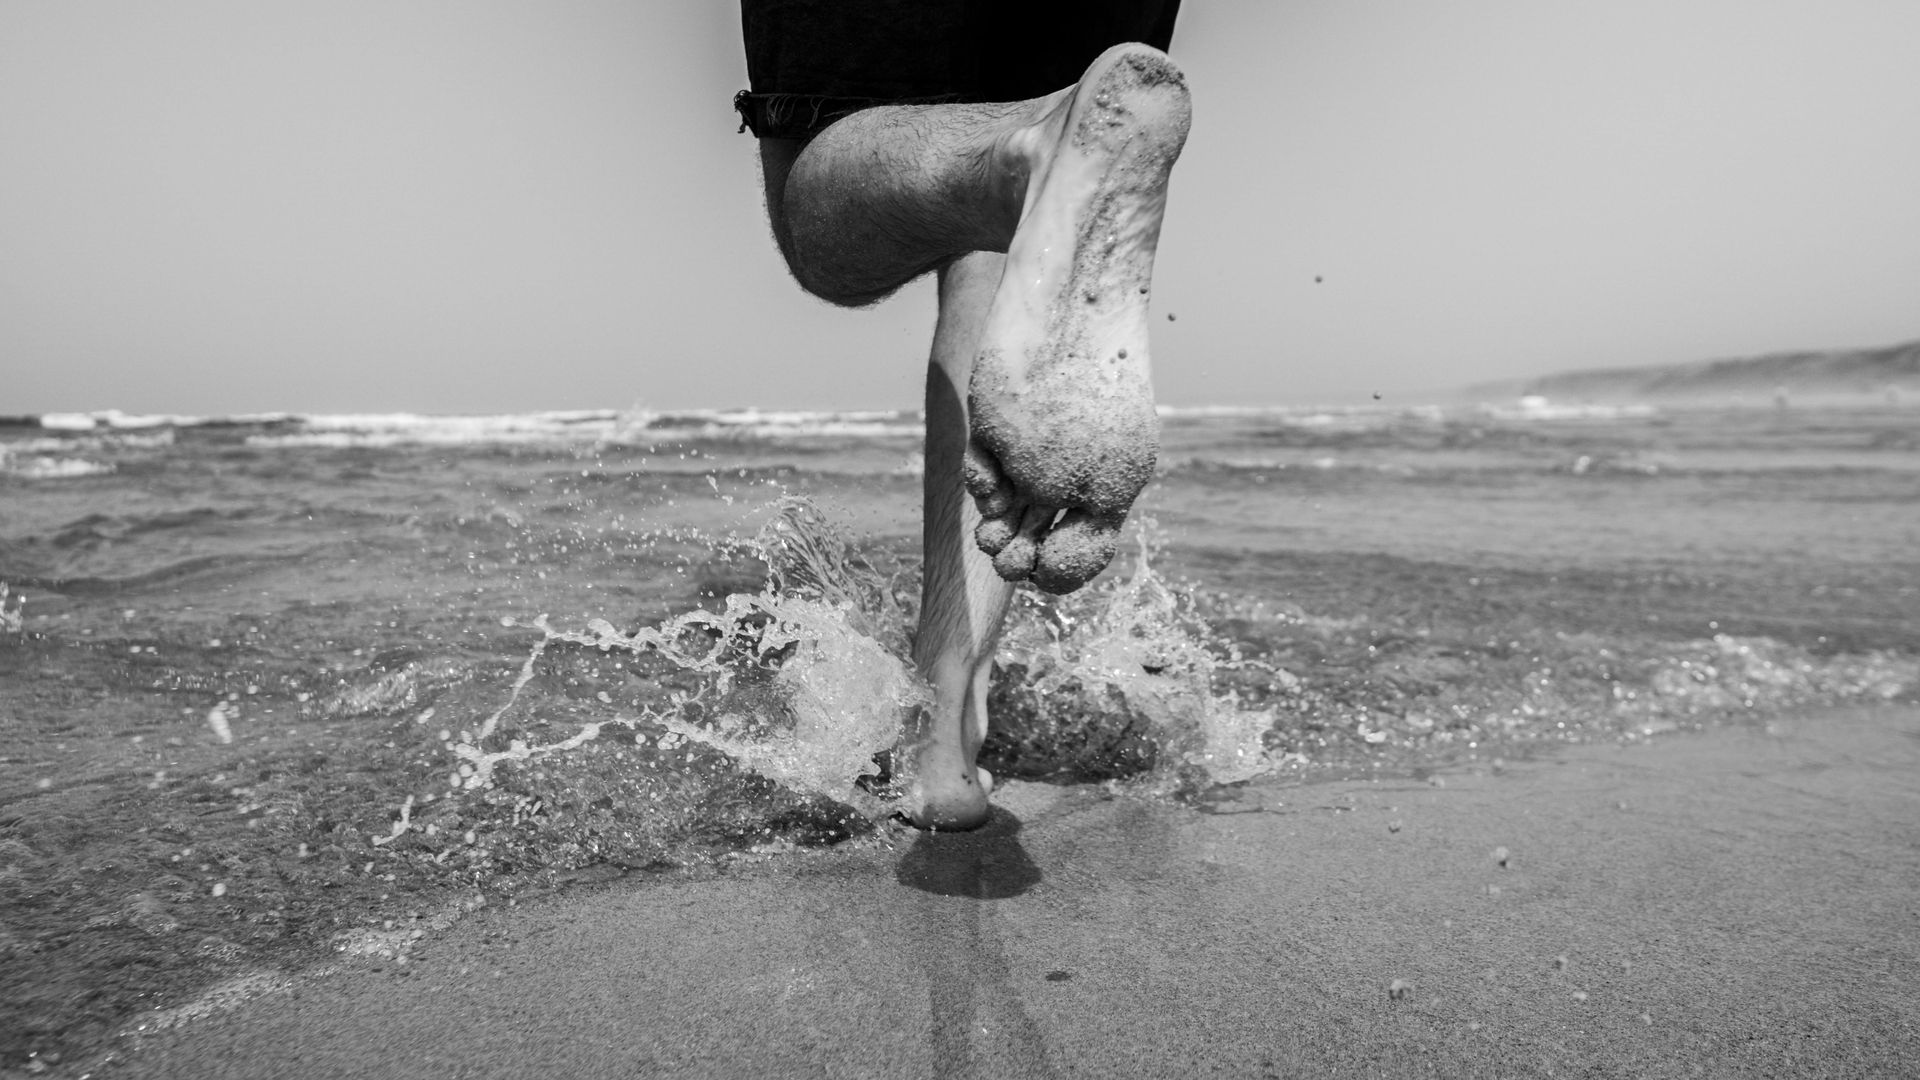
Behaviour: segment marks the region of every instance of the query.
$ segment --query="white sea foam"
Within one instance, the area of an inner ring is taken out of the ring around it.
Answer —
[[[115,434],[33,438],[10,441],[0,448],[0,453],[9,452],[16,454],[57,454],[71,452],[93,452],[128,449],[157,449],[175,445],[174,430],[167,429],[149,434]]]
[[[1163,406],[1156,409],[1162,420],[1177,423],[1184,421],[1248,420],[1269,428],[1306,430],[1317,434],[1349,434],[1379,431],[1405,425],[1409,423],[1440,423],[1447,419],[1446,411],[1439,406],[1427,405],[1404,406],[1368,405],[1342,406]]]
[[[1193,418],[1198,419],[1243,417],[1248,418],[1269,418],[1281,421],[1327,422],[1332,420],[1362,418],[1391,419],[1423,419],[1437,421],[1444,419],[1447,412],[1439,405],[1388,405],[1380,404],[1333,406],[1260,405],[1256,406],[1224,405],[1180,406],[1162,404],[1156,406],[1156,412],[1163,419]]]
[[[895,411],[801,411],[748,409],[731,410],[685,410],[631,415],[627,428],[620,433],[619,439],[649,442],[686,437],[757,439],[803,438],[919,437],[925,426],[917,415]]]
[[[0,475],[29,480],[55,480],[108,474],[116,471],[116,464],[74,455],[110,453],[128,450],[159,449],[174,445],[175,433],[170,427],[159,430],[125,434],[113,431],[97,434],[82,434],[15,439],[0,443]],[[81,426],[81,421],[91,419],[85,414],[55,414],[55,422],[42,428],[90,433],[94,428]],[[145,429],[155,426],[146,424],[123,424],[123,428]]]
[[[94,415],[79,413],[48,413],[40,418],[40,427],[51,430],[92,430],[98,425]]]
[[[41,414],[38,426],[49,431],[106,433],[213,426],[279,428],[248,435],[246,443],[262,447],[383,447],[412,445],[549,444],[553,445],[650,444],[690,439],[918,438],[924,431],[924,421],[916,412],[888,410],[785,410],[742,408],[666,410],[581,409],[505,414],[348,413],[342,414],[271,412],[214,416],[179,414],[129,414],[116,409]],[[1373,430],[1407,421],[1442,422],[1451,415],[1440,406],[1371,404],[1338,406],[1241,405],[1157,406],[1158,416],[1168,421],[1242,418],[1319,431],[1344,432]],[[1537,395],[1509,404],[1482,403],[1469,414],[1507,420],[1621,419],[1656,415],[1655,407],[1644,405],[1559,404]]]
[[[644,445],[691,439],[775,440],[786,439],[918,437],[924,428],[914,415],[889,411],[817,412],[744,409],[664,412],[601,410],[583,410],[491,415],[357,414],[320,414],[294,418],[295,430],[250,435],[245,443],[258,447],[381,447],[409,445],[549,445],[553,446]]]
[[[386,447],[408,445],[569,444],[598,442],[611,432],[619,413],[609,410],[487,415],[428,415],[409,413],[367,414],[321,414],[293,418],[298,429],[289,432],[251,435],[245,439],[247,445],[261,447]]]
[[[25,594],[14,593],[6,582],[0,580],[0,633],[21,633],[24,628],[24,614]]]
[[[40,427],[50,430],[87,431],[106,429],[120,430],[194,426],[217,422],[236,423],[263,423],[286,418],[283,413],[216,418],[173,414],[127,414],[115,408],[90,412],[49,413],[39,416]]]
[[[613,410],[576,410],[511,414],[443,415],[406,413],[360,414],[314,414],[297,418],[307,429],[317,431],[395,432],[448,433],[463,436],[491,433],[547,432],[580,425],[593,425],[614,420],[619,414]]]
[[[1655,406],[1640,404],[1562,404],[1538,395],[1528,395],[1510,404],[1482,403],[1469,410],[1450,409],[1437,405],[1390,405],[1380,404],[1337,406],[1243,406],[1221,405],[1197,406],[1157,406],[1157,411],[1162,420],[1240,418],[1267,420],[1279,425],[1336,431],[1370,430],[1410,420],[1438,423],[1461,414],[1507,420],[1596,420],[1640,418],[1659,414]]]
[[[1522,396],[1513,406],[1482,403],[1479,407],[1479,412],[1494,419],[1540,421],[1573,420],[1611,420],[1650,417],[1658,414],[1654,406],[1639,404],[1618,405],[1596,404],[1555,404],[1543,395]]]
[[[8,452],[8,448],[0,447],[0,475],[30,480],[53,480],[107,474],[115,471],[115,465],[78,458],[63,458],[44,455],[29,456]]]

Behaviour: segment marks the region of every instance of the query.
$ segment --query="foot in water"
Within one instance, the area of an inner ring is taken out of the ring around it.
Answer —
[[[1147,313],[1152,266],[1164,212],[1168,177],[1190,127],[1190,101],[1182,73],[1162,52],[1131,43],[1111,48],[1095,61],[1075,87],[1045,100],[1041,119],[1009,136],[1005,146],[1029,176],[1022,212],[976,355],[971,375],[966,483],[983,517],[974,538],[1006,581],[1029,580],[1050,593],[1073,592],[1102,570],[1113,557],[1124,516],[1151,476],[1158,444],[1147,344]]]
[[[868,794],[894,803],[898,808],[893,816],[915,827],[935,831],[964,831],[979,827],[990,818],[989,798],[995,785],[991,772],[968,761],[964,765],[930,745],[922,745],[909,757],[899,757],[895,751],[876,756],[879,773],[860,777],[855,786]],[[899,771],[898,765],[912,763],[906,771]]]
[[[992,774],[976,765],[968,769],[950,769],[951,776],[957,779],[957,783],[944,786],[934,774],[941,763],[922,760],[922,772],[907,794],[898,816],[918,828],[936,831],[963,831],[977,828],[988,820],[991,813],[989,800],[994,784]]]

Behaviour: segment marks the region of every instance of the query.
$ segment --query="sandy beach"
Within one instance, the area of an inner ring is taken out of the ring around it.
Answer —
[[[125,1037],[99,1075],[154,1077],[381,1076],[731,1076],[928,1077],[1416,1075],[1779,1076],[1912,1075],[1920,1040],[1920,709],[1888,707],[1829,711],[1631,746],[1567,748],[1532,760],[1403,780],[1244,787],[1203,811],[1106,796],[1099,788],[1009,784],[994,823],[978,834],[930,836],[902,830],[850,848],[752,858],[703,881],[626,878],[509,910],[490,908],[412,946],[408,963],[359,959],[294,978],[292,987],[172,1028]]]
[[[898,14],[794,0],[707,4],[271,5],[0,4],[0,755],[0,1080],[370,1077],[1920,1077],[1920,260],[1916,260],[1920,4],[1748,5],[1730,33],[1726,5],[1112,4],[1017,15],[966,0]]]

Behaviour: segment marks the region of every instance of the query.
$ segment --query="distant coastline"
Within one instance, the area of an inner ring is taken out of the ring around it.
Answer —
[[[1313,422],[1320,418],[1422,413],[1434,420],[1465,410],[1518,419],[1589,419],[1638,414],[1658,408],[1725,408],[1793,406],[1859,408],[1920,407],[1920,339],[1884,347],[1792,352],[1651,366],[1588,369],[1393,395],[1392,400],[1343,404],[1159,405],[1162,421],[1238,416]],[[741,408],[650,409],[637,407],[482,414],[260,412],[223,415],[125,413],[117,409],[0,415],[0,436],[35,437],[47,432],[63,438],[148,431],[156,437],[181,429],[235,432],[258,445],[389,445],[418,443],[656,441],[662,438],[921,435],[922,420],[918,409],[820,410]]]
[[[1920,405],[1920,340],[1876,348],[1774,353],[1757,357],[1711,360],[1656,366],[1580,370],[1533,378],[1481,384],[1467,388],[1463,396],[1484,401],[1539,397],[1558,403],[1643,404],[1677,406],[1880,405]]]

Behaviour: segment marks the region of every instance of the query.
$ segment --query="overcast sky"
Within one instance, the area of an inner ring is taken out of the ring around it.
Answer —
[[[0,412],[485,411],[638,406],[915,407],[933,312],[930,290],[917,285],[873,310],[846,312],[808,299],[787,279],[765,230],[752,137],[736,133],[730,95],[745,84],[736,5],[722,0],[501,3],[329,0],[325,3],[8,0],[0,4]],[[1195,90],[1196,125],[1175,179],[1157,279],[1154,357],[1161,400],[1177,404],[1413,401],[1432,388],[1581,367],[1658,363],[1788,349],[1880,344],[1920,338],[1920,5],[1906,0],[1620,0],[1602,5],[1505,0],[1187,0],[1173,47]]]

